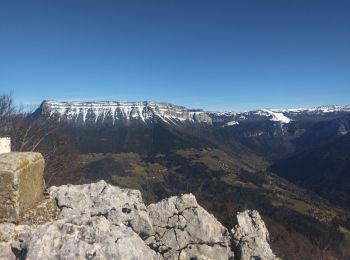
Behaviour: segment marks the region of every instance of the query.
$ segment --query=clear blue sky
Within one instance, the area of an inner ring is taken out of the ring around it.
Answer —
[[[255,0],[228,1],[214,0],[138,1],[72,0],[38,1],[0,0],[0,92],[13,91],[16,100],[25,104],[37,103],[44,99],[129,100],[143,100],[166,101],[190,107],[197,107],[212,110],[244,110],[265,107],[287,107],[350,103],[350,0],[315,1],[299,0]]]

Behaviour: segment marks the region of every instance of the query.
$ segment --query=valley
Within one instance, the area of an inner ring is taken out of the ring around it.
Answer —
[[[348,172],[347,145],[349,126],[348,107],[331,106],[306,110],[261,110],[238,113],[216,113],[164,103],[148,102],[105,102],[100,103],[44,102],[34,113],[29,115],[29,121],[36,124],[38,129],[52,129],[52,133],[35,148],[44,154],[47,163],[45,178],[48,186],[89,184],[101,180],[120,187],[141,190],[146,205],[171,196],[192,192],[203,206],[228,228],[233,228],[232,215],[248,209],[255,209],[259,211],[270,232],[272,250],[282,259],[330,259],[336,257],[348,257],[350,244],[348,237],[350,226],[350,215],[346,204],[349,197],[346,193],[347,182],[343,181],[345,187],[340,189],[335,178],[328,178],[327,186],[320,181],[326,179],[323,175],[332,170],[345,180]],[[334,151],[326,153],[330,161],[334,156],[336,168],[328,168],[321,164],[326,162],[318,152],[315,158],[315,151]],[[13,135],[14,145],[20,142]]]

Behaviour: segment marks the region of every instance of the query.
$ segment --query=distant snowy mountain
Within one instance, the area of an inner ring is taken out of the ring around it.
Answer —
[[[307,108],[276,109],[263,109],[255,110],[244,112],[209,112],[209,115],[213,118],[213,122],[226,124],[232,121],[238,122],[247,121],[254,121],[267,120],[282,124],[288,124],[294,121],[309,119],[331,119],[340,115],[350,113],[350,105],[346,105],[342,106],[338,105],[326,105],[328,106],[323,106]]]
[[[72,102],[64,101],[44,101],[35,113],[43,116],[56,118],[61,121],[82,125],[87,124],[106,124],[114,125],[124,122],[128,123],[133,122],[149,123],[155,120],[159,120],[168,124],[195,123],[213,124],[225,127],[230,126],[235,126],[243,122],[260,121],[268,121],[282,125],[288,124],[294,121],[303,120],[317,117],[319,119],[323,117],[328,120],[333,114],[350,113],[350,106],[340,106],[334,105],[309,108],[281,109],[265,109],[243,112],[209,112],[198,109],[189,109],[185,107],[163,102],[151,102],[147,101],[137,102],[124,102],[112,101],[90,102],[82,102],[76,101]]]
[[[325,105],[327,106],[322,106],[307,108],[301,108],[281,109],[272,109],[270,110],[274,112],[285,113],[325,113],[344,112],[350,112],[350,105],[346,105],[342,106],[338,105]]]

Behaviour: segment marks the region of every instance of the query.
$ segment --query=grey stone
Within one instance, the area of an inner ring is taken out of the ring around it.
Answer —
[[[29,229],[29,226],[21,225],[16,225],[12,223],[0,223],[0,259],[12,260],[19,259],[18,255],[16,256],[17,253],[21,253],[15,248],[13,248],[14,245],[19,247],[19,242],[18,240],[22,233]]]
[[[136,232],[142,236],[148,236],[153,235],[152,225],[142,199],[140,191],[129,189],[124,189],[108,184],[104,181],[100,181],[96,183],[81,185],[66,185],[58,187],[53,186],[48,190],[52,196],[56,199],[58,206],[61,210],[58,218],[62,218],[74,216],[87,215],[91,217],[98,216],[105,216],[111,223],[116,224],[123,223],[128,226],[129,226]]]
[[[233,240],[233,245],[235,248],[236,257],[241,260],[260,259],[264,260],[273,259],[278,259],[273,253],[268,242],[269,240],[269,233],[263,221],[260,216],[259,212],[255,210],[246,210],[246,211],[238,213],[236,217],[236,221],[237,223],[231,231]]]
[[[192,194],[185,194],[178,197],[171,197],[154,204],[149,205],[147,208],[156,234],[153,239],[146,241],[153,247],[159,247],[161,252],[166,259],[188,259],[192,258],[201,259],[207,258],[212,259],[227,259],[233,255],[230,249],[230,238],[228,230],[217,221],[214,216],[210,214],[200,206],[198,204],[195,198]]]
[[[25,255],[26,259],[30,260],[59,259],[138,259],[161,259],[160,255],[150,249],[140,237],[130,228],[121,223],[118,225],[114,225],[104,217],[100,216],[87,219],[81,219],[77,221],[81,223],[71,223],[66,219],[60,220],[24,230],[19,236],[19,242],[13,242],[11,245],[14,250]]]

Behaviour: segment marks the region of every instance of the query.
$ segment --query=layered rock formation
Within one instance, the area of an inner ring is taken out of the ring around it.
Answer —
[[[160,120],[167,123],[177,123],[185,121],[190,122],[207,123],[211,123],[211,118],[200,109],[188,109],[184,107],[162,102],[148,102],[150,101],[132,102],[106,101],[94,102],[83,102],[75,101],[73,102],[43,101],[36,113],[37,114],[55,118],[61,121],[71,123],[78,125],[93,124],[105,124],[116,125],[133,122],[140,122],[147,123],[156,120]]]
[[[231,232],[223,226],[210,214],[199,205],[192,194],[186,194],[176,197],[172,197],[146,207],[138,190],[123,189],[110,185],[103,181],[84,185],[69,185],[49,188],[49,194],[55,199],[60,210],[56,218],[43,224],[37,225],[17,225],[10,223],[0,223],[0,259],[276,259],[268,244],[268,232],[257,211],[246,211],[237,215],[237,224]]]

